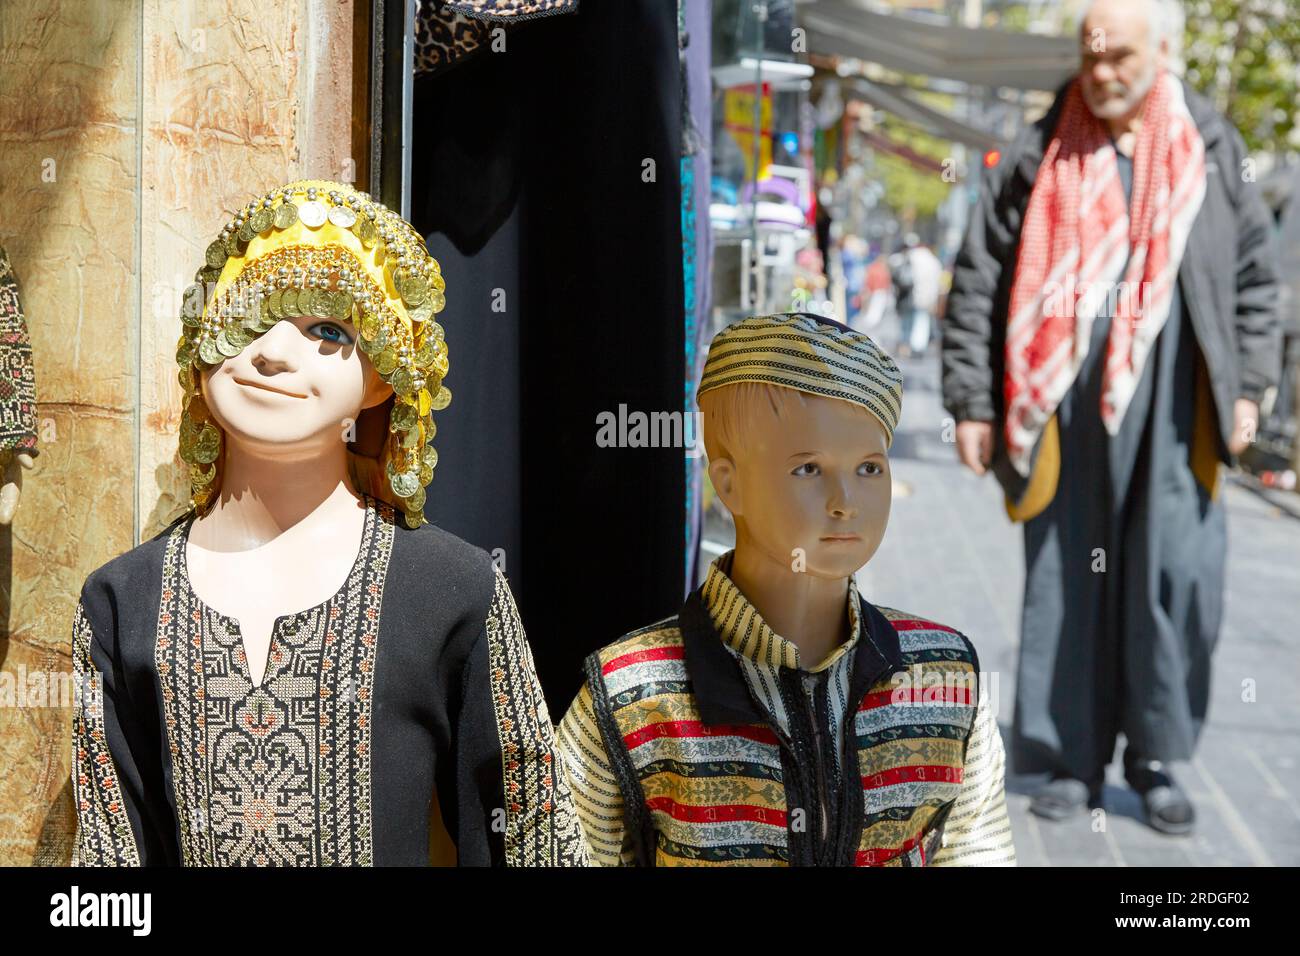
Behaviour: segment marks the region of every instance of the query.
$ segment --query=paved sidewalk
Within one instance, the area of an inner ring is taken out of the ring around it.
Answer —
[[[1293,689],[1300,686],[1300,519],[1235,482],[1227,483],[1229,553],[1225,622],[1214,657],[1210,711],[1195,760],[1170,768],[1198,810],[1197,830],[1187,837],[1166,837],[1143,824],[1140,799],[1125,785],[1119,764],[1122,738],[1108,774],[1102,809],[1056,824],[1027,813],[1030,796],[1043,777],[1007,778],[1007,798],[1020,865],[1145,866],[1300,865],[1300,703]],[[980,480],[959,466],[954,446],[944,441],[945,412],[938,393],[938,360],[902,361],[906,380],[903,417],[891,454],[896,491],[889,528],[880,551],[858,577],[867,599],[956,626],[975,640],[983,670],[999,672],[999,720],[1005,741],[1010,735],[1024,570],[1021,530],[1006,518],[1001,492],[991,475]]]

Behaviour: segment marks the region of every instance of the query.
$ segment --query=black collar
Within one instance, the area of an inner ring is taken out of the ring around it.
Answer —
[[[709,726],[739,723],[765,723],[766,716],[753,699],[741,668],[715,627],[701,596],[702,588],[690,593],[677,618],[683,638],[685,663],[702,722]],[[859,596],[862,632],[856,645],[853,665],[851,699],[855,702],[860,700],[870,686],[885,676],[903,668],[899,635],[881,612]]]

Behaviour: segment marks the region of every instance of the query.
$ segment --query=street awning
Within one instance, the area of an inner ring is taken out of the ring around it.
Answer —
[[[798,22],[807,32],[808,52],[862,59],[899,72],[946,78],[978,86],[1034,90],[1054,90],[1079,68],[1078,39],[1072,36],[1058,37],[963,27],[881,12],[867,0],[815,0],[797,7]]]
[[[1003,146],[999,138],[988,132],[961,121],[915,98],[907,92],[862,79],[855,79],[846,92],[847,97],[865,102],[914,124],[931,133],[944,139],[965,144],[983,153]]]

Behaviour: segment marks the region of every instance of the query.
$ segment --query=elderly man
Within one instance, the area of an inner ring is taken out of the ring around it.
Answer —
[[[1125,736],[1124,777],[1143,798],[1149,825],[1166,833],[1190,833],[1195,811],[1164,764],[1191,758],[1207,712],[1211,655],[1222,619],[1226,538],[1218,463],[1231,464],[1252,438],[1260,397],[1279,375],[1276,270],[1269,215],[1253,182],[1240,135],[1171,71],[1161,0],[1094,0],[1081,23],[1082,66],[1041,120],[1023,131],[985,180],[955,272],[944,328],[942,391],[956,420],[959,457],[978,475],[991,467],[1005,491],[1009,516],[1024,523],[1026,582],[1011,761],[1015,772],[1052,775],[1030,806],[1040,816],[1061,820],[1096,801],[1120,731]]]

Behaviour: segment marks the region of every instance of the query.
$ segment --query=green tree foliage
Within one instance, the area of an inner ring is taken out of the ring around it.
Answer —
[[[1297,100],[1300,95],[1300,0],[1192,0],[1186,4],[1185,54],[1188,83],[1209,97],[1239,129],[1250,151],[1282,152],[1300,147],[1296,125]]]

